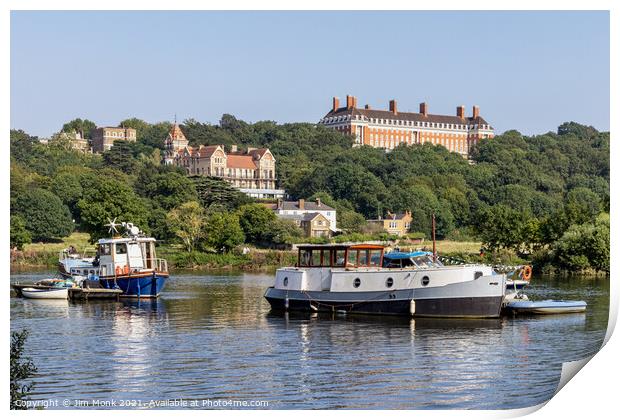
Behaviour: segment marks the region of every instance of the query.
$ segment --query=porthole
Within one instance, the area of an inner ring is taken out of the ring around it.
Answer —
[[[286,286],[284,287],[288,286],[288,277],[285,277],[283,280],[283,286]]]
[[[358,278],[356,278],[353,283],[353,285],[356,289],[357,288],[361,285],[361,280]]]
[[[424,276],[421,281],[421,282],[423,286],[427,286],[429,284],[430,280],[428,276]]]
[[[394,282],[393,280],[394,279],[390,277],[388,278],[387,278],[386,282],[386,286],[387,288],[391,288],[392,287]]]

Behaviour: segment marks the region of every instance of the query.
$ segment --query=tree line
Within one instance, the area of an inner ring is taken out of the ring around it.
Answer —
[[[389,152],[365,146],[352,148],[353,138],[327,128],[306,123],[278,124],[269,120],[250,124],[225,113],[217,125],[189,119],[180,125],[191,145],[210,145],[268,147],[275,156],[278,182],[293,198],[319,198],[338,210],[338,227],[349,233],[368,233],[371,229],[365,220],[411,209],[413,220],[410,232],[430,235],[432,213],[437,217],[437,237],[451,239],[480,239],[489,252],[507,248],[541,262],[576,269],[608,270],[609,262],[609,170],[609,133],[572,122],[562,124],[557,131],[528,137],[514,130],[480,142],[472,149],[471,162],[437,144],[403,145]],[[65,236],[77,227],[96,237],[106,233],[102,226],[110,216],[132,221],[163,241],[182,241],[185,216],[200,222],[192,249],[228,250],[243,242],[261,245],[294,241],[302,232],[271,217],[269,223],[258,224],[263,231],[256,233],[245,220],[269,216],[244,195],[217,178],[187,176],[181,169],[160,164],[167,132],[171,125],[167,122],[151,124],[133,117],[118,124],[138,129],[137,143],[118,142],[103,155],[91,155],[73,151],[65,137],[55,135],[46,146],[21,130],[11,130],[11,245]],[[63,131],[84,130],[92,124],[87,120],[75,120],[64,125]],[[238,234],[220,235],[225,229]]]

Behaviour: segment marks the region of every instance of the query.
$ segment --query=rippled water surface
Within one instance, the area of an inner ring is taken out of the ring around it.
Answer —
[[[106,400],[227,400],[268,401],[269,408],[364,408],[439,409],[462,408],[493,409],[526,407],[548,400],[556,389],[562,362],[584,358],[600,349],[607,325],[609,298],[609,278],[534,279],[527,293],[531,299],[578,299],[588,301],[588,313],[582,314],[505,318],[494,320],[447,320],[292,314],[271,314],[262,294],[273,281],[271,275],[193,275],[176,275],[169,281],[161,298],[155,301],[69,303],[64,301],[40,301],[11,298],[11,330],[27,328],[31,333],[25,348],[39,369],[34,381],[33,399]],[[51,275],[50,273],[13,274],[12,281],[26,282]]]

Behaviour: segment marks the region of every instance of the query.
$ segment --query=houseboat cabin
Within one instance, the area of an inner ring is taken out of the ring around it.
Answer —
[[[99,275],[102,277],[124,275],[138,273],[156,272],[167,273],[168,271],[166,260],[157,258],[156,255],[155,245],[156,239],[147,237],[122,237],[110,239],[101,239],[98,243],[98,255],[95,264],[98,262],[99,268]]]
[[[298,261],[295,267],[302,268],[310,268],[314,267],[321,268],[329,267],[336,268],[351,268],[374,267],[381,267],[383,264],[384,247],[380,245],[362,244],[351,245],[341,244],[335,245],[312,245],[300,246],[298,250]]]

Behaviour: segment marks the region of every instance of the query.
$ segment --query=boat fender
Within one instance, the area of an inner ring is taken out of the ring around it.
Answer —
[[[310,307],[313,311],[317,312],[318,310],[319,309],[315,306],[311,304],[310,303]]]
[[[415,314],[416,307],[415,302],[416,301],[412,299],[410,302],[410,314],[413,315]]]
[[[117,276],[122,274],[122,268],[119,266],[117,266],[115,270],[115,272]]]
[[[285,309],[287,309],[289,308],[289,300],[287,296],[285,299],[285,305],[284,303]]]
[[[125,265],[123,271],[124,274],[129,274],[129,266],[127,265]]]
[[[522,271],[521,276],[523,280],[528,281],[531,279],[532,273],[532,267],[528,265],[527,265],[523,267]]]

